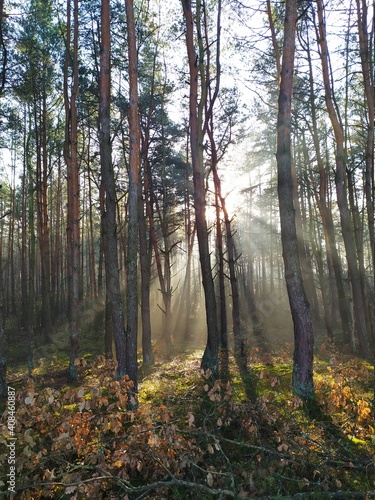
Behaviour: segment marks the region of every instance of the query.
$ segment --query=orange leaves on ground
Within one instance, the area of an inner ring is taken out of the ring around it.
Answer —
[[[343,429],[346,433],[362,439],[368,439],[373,433],[373,413],[371,409],[371,402],[363,397],[364,387],[370,386],[371,378],[371,371],[368,365],[361,360],[355,358],[348,361],[346,363],[338,362],[339,356],[332,354],[328,368],[329,376],[322,380],[318,380],[316,387],[318,400],[328,414],[337,422],[344,422]]]
[[[238,398],[236,382],[230,384],[212,380],[209,376],[198,382],[194,379],[194,391],[188,389],[182,395],[163,390],[163,394],[154,405],[141,402],[137,411],[126,411],[127,394],[131,384],[126,377],[118,381],[114,380],[116,365],[102,357],[86,368],[89,374],[80,387],[44,387],[30,379],[24,390],[18,390],[17,425],[17,453],[19,486],[42,483],[46,484],[43,494],[53,498],[68,496],[73,499],[88,498],[104,499],[117,494],[124,485],[139,485],[164,480],[169,476],[188,480],[216,488],[227,488],[236,482],[236,493],[251,497],[278,491],[279,487],[287,482],[292,493],[313,488],[346,489],[348,468],[339,472],[333,467],[324,467],[326,457],[332,456],[339,461],[344,448],[333,440],[327,440],[324,427],[318,421],[306,419],[302,401],[289,393],[283,394],[283,387],[273,368],[263,365],[261,384],[267,392],[252,402]],[[370,436],[374,433],[370,404],[363,393],[357,398],[355,388],[358,381],[354,363],[348,370],[336,364],[331,365],[330,377],[317,384],[318,401],[324,400],[325,407],[330,415],[345,414],[346,432],[354,437]],[[39,498],[42,493],[24,491],[22,499]]]
[[[91,412],[84,412],[86,413],[77,412],[72,418],[70,424],[74,431],[74,442],[78,452],[78,455],[85,453],[85,450],[88,444],[88,440],[90,433],[90,418],[92,417]]]
[[[59,390],[52,387],[37,386],[31,379],[24,391],[17,391],[20,401],[17,419],[17,449],[18,469],[25,484],[45,483],[60,484],[50,488],[46,486],[44,491],[52,496],[64,494],[75,498],[102,498],[106,489],[113,487],[113,480],[94,481],[95,475],[92,468],[98,467],[104,477],[117,477],[122,480],[160,480],[164,478],[167,470],[176,475],[191,466],[191,459],[199,461],[203,453],[199,447],[180,433],[172,410],[163,404],[154,408],[149,405],[143,405],[136,411],[129,412],[126,408],[128,390],[132,385],[126,377],[114,381],[115,364],[100,357],[91,367],[90,375],[80,387],[63,387]],[[193,412],[186,412],[187,426],[194,428],[195,417]],[[19,487],[23,486],[20,478]],[[26,491],[23,498],[28,498]]]

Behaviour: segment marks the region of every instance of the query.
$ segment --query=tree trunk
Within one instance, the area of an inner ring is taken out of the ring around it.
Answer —
[[[22,209],[21,222],[22,226],[21,233],[21,307],[22,328],[27,328],[28,318],[28,276],[27,257],[28,253],[27,248],[28,248],[27,233],[27,199],[28,197],[27,188],[26,141],[27,134],[26,121],[24,118],[23,127],[23,163],[22,186]]]
[[[185,216],[185,237],[187,244],[187,259],[185,279],[183,288],[185,300],[185,314],[184,337],[184,341],[189,341],[192,335],[191,328],[191,322],[190,320],[192,315],[191,306],[191,266],[195,233],[195,224],[193,230],[192,227],[190,197],[190,190],[189,186],[190,182],[189,143],[189,127],[188,129],[186,143],[186,160],[185,183],[185,188],[184,192],[185,198],[185,208],[184,212]]]
[[[367,129],[366,139],[365,162],[366,167],[365,172],[365,189],[367,216],[370,244],[372,263],[372,269],[374,278],[373,285],[375,291],[375,228],[374,205],[374,195],[375,191],[374,178],[374,127],[375,123],[374,72],[374,68],[373,53],[371,56],[371,48],[373,52],[375,22],[373,17],[370,35],[368,33],[368,9],[366,0],[356,0],[358,24],[358,30],[363,81],[365,92],[365,99],[367,119],[366,121]],[[372,322],[372,329],[374,329],[374,323]]]
[[[35,290],[36,246],[35,221],[34,207],[35,209],[34,197],[33,170],[31,160],[31,156],[30,133],[29,133],[26,140],[25,147],[25,158],[28,180],[28,230],[29,250],[28,273],[28,284],[27,288],[28,292],[27,301],[27,321],[28,343],[28,365],[29,373],[31,373],[34,367],[34,335],[35,313]]]
[[[306,205],[304,198],[305,193],[303,187],[299,190],[297,176],[297,162],[292,162],[292,177],[294,197],[294,202],[296,221],[297,237],[299,244],[302,273],[303,280],[307,297],[310,304],[310,308],[313,321],[313,326],[319,327],[320,323],[319,305],[315,286],[313,269],[311,259],[311,254],[309,246],[309,237],[306,241],[305,234],[310,234],[307,226]],[[305,135],[305,130],[300,130],[300,147],[296,146],[298,153],[298,165],[309,165],[309,158]],[[306,170],[302,167],[301,177],[306,177]],[[301,152],[302,148],[302,158],[300,158]]]
[[[79,271],[80,263],[79,246],[80,242],[79,207],[79,199],[80,193],[79,182],[78,145],[77,115],[76,102],[78,90],[78,0],[74,0],[73,15],[73,54],[70,53],[71,39],[71,0],[67,1],[67,37],[64,72],[64,95],[66,116],[64,153],[67,166],[67,185],[68,203],[67,228],[68,285],[69,292],[68,324],[71,346],[68,380],[75,381],[77,377],[76,360],[78,357],[79,306]],[[71,60],[73,68],[71,93],[69,97],[68,73]]]
[[[144,212],[144,202],[142,194],[142,183],[140,182],[138,187],[139,195],[139,205],[138,209],[139,219],[139,231],[140,253],[141,283],[141,310],[142,332],[142,349],[143,365],[148,366],[153,364],[154,360],[152,349],[151,337],[150,292],[151,266],[152,248],[147,239],[147,233],[146,218]]]
[[[202,361],[202,369],[211,371],[215,376],[218,372],[219,337],[217,319],[217,311],[214,284],[212,274],[206,215],[206,198],[204,180],[203,145],[202,111],[205,104],[203,95],[198,104],[198,90],[199,70],[194,47],[194,24],[191,5],[191,0],[181,0],[186,24],[186,44],[189,63],[190,81],[189,114],[191,154],[193,174],[194,194],[194,204],[196,220],[196,226],[203,286],[205,299],[207,331],[207,342]],[[197,21],[200,16],[200,0],[197,4]]]
[[[143,186],[140,178],[138,187],[139,203],[139,231],[140,253],[141,291],[141,310],[142,332],[142,345],[143,365],[151,365],[154,361],[154,357],[152,349],[151,309],[150,306],[150,290],[151,274],[152,252],[153,245],[150,233],[151,233],[150,227],[151,223],[150,216],[151,212],[150,205],[150,198],[151,174],[149,164],[150,131],[151,125],[151,121],[154,110],[155,84],[157,49],[153,55],[153,60],[151,84],[149,97],[150,99],[144,131],[142,144],[141,157],[143,168]]]
[[[50,339],[52,324],[51,290],[50,237],[50,233],[48,209],[48,180],[49,176],[48,159],[47,128],[47,95],[45,87],[43,90],[42,106],[41,129],[42,174],[41,187],[41,210],[42,214],[41,223],[41,259],[42,281],[42,310],[44,337],[48,342]]]
[[[128,232],[127,263],[127,285],[126,289],[127,305],[126,351],[127,355],[127,373],[130,379],[134,384],[130,401],[131,408],[136,406],[136,400],[132,400],[138,391],[137,382],[137,348],[138,314],[137,269],[138,229],[138,184],[140,161],[140,132],[138,102],[138,65],[133,0],[126,0],[126,7],[127,33],[129,66],[129,126],[130,142],[129,165]]]
[[[285,277],[289,300],[294,326],[294,335],[295,343],[293,363],[293,391],[304,400],[312,400],[314,396],[313,371],[313,346],[314,340],[312,323],[309,304],[305,293],[300,262],[295,217],[295,208],[293,204],[292,162],[291,139],[291,104],[292,98],[296,27],[297,17],[297,0],[286,0],[283,53],[278,104],[277,142],[278,188],[282,244],[285,273]]]
[[[224,249],[223,242],[223,236],[221,216],[221,210],[219,200],[219,193],[220,185],[215,181],[215,201],[216,223],[216,236],[217,254],[218,270],[219,292],[219,299],[220,303],[219,314],[220,319],[219,324],[220,330],[220,344],[222,349],[228,349],[228,335],[227,312],[225,285]],[[219,177],[214,174],[214,179]],[[216,166],[212,168],[216,168]]]
[[[124,316],[119,277],[118,254],[117,244],[118,240],[116,221],[116,194],[114,174],[112,160],[110,129],[110,6],[110,0],[102,0],[101,15],[101,40],[102,44],[100,58],[100,105],[99,109],[101,169],[105,192],[105,211],[102,215],[103,221],[103,229],[105,260],[106,290],[106,299],[111,317],[111,327],[116,347],[117,367],[117,377],[120,378],[128,373],[126,363],[126,347],[124,331]]]
[[[91,174],[90,161],[90,143],[88,146],[88,192],[89,214],[89,261],[90,283],[90,287],[91,295],[95,300],[98,297],[97,284],[95,265],[95,245],[94,234],[93,211],[92,186]]]

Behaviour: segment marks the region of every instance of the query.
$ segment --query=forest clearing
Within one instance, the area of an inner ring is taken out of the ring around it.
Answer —
[[[374,0],[0,0],[0,462],[0,496],[18,500],[45,498],[83,500],[294,498],[327,499],[375,498],[375,195],[374,140],[375,6]]]

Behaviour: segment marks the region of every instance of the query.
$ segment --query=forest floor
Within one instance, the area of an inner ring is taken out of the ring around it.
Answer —
[[[42,358],[30,377],[25,369],[13,368],[9,374],[9,385],[16,390],[16,499],[140,499],[293,498],[375,498],[375,438],[373,405],[373,368],[362,360],[342,353],[328,345],[321,345],[315,357],[315,381],[317,408],[313,415],[291,391],[292,344],[285,344],[275,352],[267,352],[256,346],[250,351],[247,365],[241,367],[230,355],[228,380],[216,381],[200,370],[201,350],[178,355],[147,368],[140,368],[139,405],[136,411],[126,410],[128,380],[114,380],[115,364],[102,356],[84,355],[78,363],[79,381],[71,386],[66,381],[66,360],[59,357]],[[8,482],[9,436],[6,407],[1,406],[0,461],[6,465],[0,476],[0,493],[7,497]]]

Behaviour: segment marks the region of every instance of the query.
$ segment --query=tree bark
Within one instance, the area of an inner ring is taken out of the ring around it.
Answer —
[[[139,231],[140,253],[141,281],[141,310],[142,332],[142,357],[144,366],[148,366],[153,364],[154,360],[152,348],[150,301],[150,290],[151,268],[152,247],[150,243],[147,239],[147,233],[146,218],[144,212],[144,202],[142,192],[142,185],[140,181],[138,189],[139,193]],[[148,193],[144,195],[148,197]]]
[[[124,329],[124,316],[119,277],[118,254],[117,244],[118,240],[116,220],[116,196],[115,181],[112,160],[110,129],[110,6],[110,0],[102,0],[101,9],[101,40],[102,44],[100,58],[100,104],[99,108],[101,169],[105,192],[105,211],[102,215],[103,221],[103,229],[105,260],[106,290],[106,301],[109,307],[111,318],[111,327],[116,347],[117,369],[117,377],[120,378],[127,374],[126,347]]]
[[[79,203],[80,193],[79,178],[77,112],[76,102],[78,91],[78,0],[74,0],[73,9],[73,54],[71,54],[71,0],[67,1],[67,34],[64,73],[64,96],[66,117],[64,154],[67,167],[67,183],[68,203],[67,228],[68,286],[69,291],[68,324],[71,346],[68,380],[75,381],[77,377],[77,371],[75,362],[78,357],[79,307],[79,281],[80,255],[79,251],[80,241],[80,226],[79,222],[80,216]],[[69,91],[68,70],[72,62],[72,86],[70,96]]]
[[[190,137],[194,192],[194,204],[196,220],[196,226],[203,286],[205,299],[207,331],[207,342],[202,361],[202,369],[211,371],[215,376],[218,372],[219,334],[217,320],[217,311],[214,284],[212,274],[206,215],[206,198],[204,180],[203,145],[203,132],[202,113],[205,102],[205,95],[200,96],[200,103],[198,90],[199,72],[198,61],[196,57],[194,43],[194,24],[191,4],[191,0],[182,0],[183,11],[186,24],[186,44],[189,64],[190,80],[189,113]],[[197,20],[200,15],[200,0],[197,4]]]
[[[295,208],[293,204],[292,161],[291,138],[291,109],[293,82],[296,24],[297,20],[297,0],[286,0],[283,52],[278,103],[277,138],[278,190],[282,242],[286,284],[294,326],[294,338],[295,342],[293,362],[293,378],[292,382],[294,392],[304,400],[312,400],[314,396],[313,371],[313,349],[314,337],[310,309],[304,287],[300,262],[295,217]]]
[[[138,390],[137,385],[137,348],[138,314],[137,269],[138,231],[138,184],[140,160],[140,132],[138,102],[138,64],[133,0],[126,0],[127,33],[129,66],[129,124],[130,142],[129,165],[129,188],[128,211],[127,280],[126,294],[127,298],[127,324],[126,335],[127,373],[134,386],[131,392],[134,398]],[[130,399],[131,406],[135,406],[137,401]]]
[[[373,18],[370,37],[368,33],[368,9],[366,0],[356,0],[357,9],[358,29],[360,52],[365,99],[367,120],[366,148],[365,153],[365,191],[367,215],[368,226],[372,261],[372,267],[374,279],[373,285],[375,290],[375,232],[374,201],[375,188],[374,181],[374,127],[375,123],[374,72],[374,68],[373,53],[371,57],[371,48],[373,51],[375,23]],[[372,329],[374,329],[374,323],[372,322]]]

